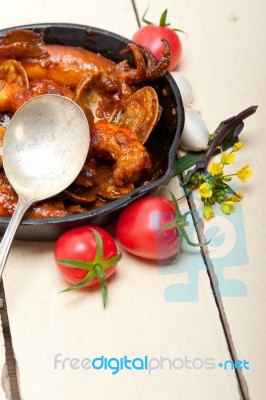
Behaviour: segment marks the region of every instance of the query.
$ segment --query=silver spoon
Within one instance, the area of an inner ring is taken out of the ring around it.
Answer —
[[[31,99],[19,108],[13,116],[5,134],[2,153],[4,170],[9,181],[18,195],[18,203],[0,244],[0,281],[14,235],[25,212],[33,203],[50,197],[59,193],[72,183],[80,171],[86,159],[90,141],[89,125],[84,113],[77,104],[63,96],[49,94],[35,97]]]

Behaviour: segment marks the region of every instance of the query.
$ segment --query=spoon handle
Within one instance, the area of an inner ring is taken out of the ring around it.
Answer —
[[[0,244],[0,280],[1,282],[2,275],[5,265],[10,248],[12,242],[17,229],[19,225],[24,214],[29,207],[32,203],[33,202],[23,197],[21,199],[20,197],[16,208],[11,218],[7,228]]]

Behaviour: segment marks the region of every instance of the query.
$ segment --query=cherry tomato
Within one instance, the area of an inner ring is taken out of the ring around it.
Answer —
[[[176,209],[173,203],[169,200],[165,198],[157,196],[153,196],[138,200],[125,208],[120,215],[117,222],[116,229],[117,238],[121,246],[129,252],[138,256],[149,259],[157,260],[169,258],[177,254],[179,246],[179,235],[176,227],[165,229],[164,228],[167,223],[175,221],[176,213]]]
[[[114,272],[118,262],[121,258],[121,253],[119,253],[116,245],[113,239],[107,231],[95,226],[83,226],[68,231],[62,234],[55,243],[54,252],[55,261],[59,271],[66,281],[72,285],[66,291],[94,285],[100,283],[102,290],[103,302],[105,307],[107,296],[107,278],[111,276]]]
[[[176,33],[171,29],[166,27],[154,25],[146,25],[138,30],[133,36],[132,39],[136,43],[149,48],[156,58],[160,60],[162,57],[162,51],[163,45],[161,39],[164,38],[168,40],[171,48],[171,61],[168,70],[173,71],[177,66],[180,60],[182,53],[182,45],[180,39]]]
[[[167,26],[170,26],[166,22],[167,10],[164,11],[161,17],[159,25],[156,25],[145,19],[146,11],[143,17],[143,21],[149,24],[142,27],[133,35],[132,40],[137,43],[150,49],[156,58],[160,60],[162,57],[162,52],[163,44],[161,40],[163,38],[167,39],[170,45],[171,49],[171,61],[168,70],[171,71],[175,69],[179,62],[181,57],[182,51],[182,44],[180,39],[177,33],[176,34],[177,29],[173,29]]]

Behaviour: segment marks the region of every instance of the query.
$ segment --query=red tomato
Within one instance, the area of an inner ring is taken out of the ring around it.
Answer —
[[[117,247],[113,239],[107,231],[95,226],[84,226],[67,231],[61,235],[55,244],[54,253],[56,264],[60,272],[66,281],[74,285],[65,290],[71,290],[94,285],[100,283],[102,287],[103,301],[105,306],[107,295],[107,284],[106,279],[114,273],[117,263],[121,258],[121,254],[118,252]]]
[[[141,199],[133,203],[123,210],[118,219],[116,229],[117,238],[122,247],[132,254],[149,259],[157,260],[169,258],[177,254],[179,243],[179,237],[177,228],[162,229],[167,222],[175,221],[176,211],[175,207],[171,201],[165,198],[157,196],[153,196]]]
[[[175,69],[179,62],[181,57],[182,51],[182,45],[179,37],[176,32],[172,29],[167,27],[158,25],[151,24],[145,26],[141,28],[133,35],[132,40],[141,45],[146,47],[150,49],[156,58],[160,60],[162,57],[162,52],[163,44],[161,40],[163,37],[169,41],[171,49],[171,61],[168,70],[171,71]]]

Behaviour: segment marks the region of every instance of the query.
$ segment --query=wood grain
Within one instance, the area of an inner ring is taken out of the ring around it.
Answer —
[[[18,376],[21,398],[28,400],[87,399],[89,395],[95,400],[106,398],[134,400],[194,399],[265,399],[266,385],[264,377],[265,341],[266,327],[264,313],[266,300],[264,287],[265,275],[263,248],[265,241],[265,208],[264,170],[263,166],[265,143],[263,111],[266,105],[266,97],[264,88],[266,65],[264,16],[266,4],[258,0],[251,3],[246,0],[226,0],[222,2],[182,0],[167,0],[163,5],[155,0],[150,0],[149,20],[158,21],[163,7],[168,8],[169,20],[173,25],[187,32],[188,36],[182,36],[183,54],[179,69],[191,82],[195,93],[193,107],[200,111],[211,131],[223,120],[254,104],[260,105],[256,115],[247,121],[243,135],[245,146],[239,154],[235,168],[250,163],[255,174],[243,188],[245,197],[240,206],[238,223],[231,223],[230,217],[216,220],[219,228],[226,229],[226,244],[220,248],[209,246],[203,259],[200,251],[185,247],[179,263],[162,267],[125,254],[114,278],[110,282],[108,307],[103,311],[99,291],[68,293],[57,293],[66,286],[56,271],[53,258],[53,243],[14,242],[5,272],[4,283],[14,353],[18,368]],[[44,0],[17,2],[12,0],[2,6],[1,28],[35,22],[70,22],[90,25],[113,31],[129,38],[137,28],[137,21],[131,1],[93,1],[78,0],[73,8],[73,2]],[[54,365],[57,353],[61,358],[110,357],[163,357],[163,369],[154,369],[151,373],[140,371],[121,371],[114,376],[109,369],[104,371],[73,369],[61,363]],[[233,357],[250,361],[250,370],[240,371],[247,386],[245,393],[239,389],[239,378],[233,369],[225,371],[216,365]],[[242,295],[221,296],[219,306],[213,294],[215,279],[221,291],[225,279],[234,279],[242,283]],[[172,359],[184,359],[190,360],[212,358],[216,368],[168,368]],[[238,242],[239,256],[231,255],[223,265],[218,260],[227,254],[231,245],[230,239],[239,237],[241,229],[244,233],[245,241]],[[145,0],[135,0],[139,20],[147,6]],[[182,195],[175,178],[169,186],[177,196]],[[189,235],[198,240],[190,219]],[[207,235],[213,225],[205,223],[203,234]],[[185,200],[181,205],[183,211],[189,208]],[[230,337],[226,337],[224,323],[225,319]],[[229,351],[228,344],[232,344],[235,354]],[[194,196],[195,208],[201,205]],[[4,363],[4,352],[1,356],[1,368]],[[215,275],[210,276],[211,267]]]
[[[250,363],[250,369],[242,371],[248,386],[251,399],[263,399],[266,394],[266,385],[264,377],[264,362],[266,354],[266,325],[264,315],[266,300],[264,286],[266,277],[263,250],[265,242],[265,196],[264,175],[265,145],[264,110],[266,103],[266,95],[263,89],[266,76],[265,28],[264,17],[266,10],[266,3],[258,0],[251,3],[247,1],[232,1],[214,2],[210,0],[205,0],[200,2],[190,1],[167,2],[169,20],[173,25],[182,29],[188,33],[188,38],[183,37],[184,52],[179,68],[191,82],[194,90],[194,108],[200,111],[211,132],[217,127],[220,121],[236,114],[248,106],[259,105],[255,115],[245,122],[245,127],[242,136],[245,146],[238,155],[236,164],[232,168],[232,172],[249,163],[253,171],[253,177],[245,184],[240,183],[238,188],[244,192],[244,199],[239,206],[239,220],[231,224],[229,216],[224,224],[230,228],[241,238],[241,242],[236,242],[239,253],[237,258],[233,253],[221,268],[225,271],[221,274],[217,265],[216,249],[209,245],[208,264],[217,273],[214,279],[218,279],[218,285],[222,286],[225,282],[223,278],[236,280],[245,287],[246,291],[220,297],[234,348],[239,359],[247,359]],[[157,21],[162,8],[157,1],[150,1],[149,19]],[[137,0],[137,7],[141,15],[146,6],[145,2]],[[205,232],[214,223],[205,223]],[[225,246],[222,250],[226,255],[229,249]]]

